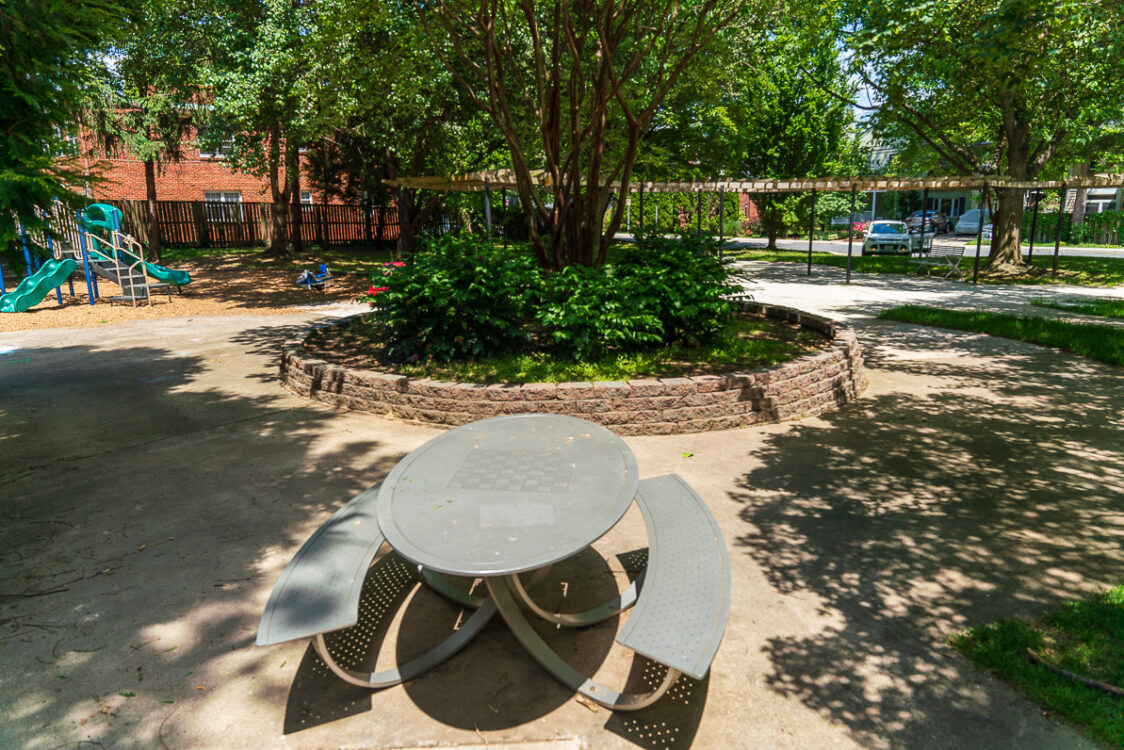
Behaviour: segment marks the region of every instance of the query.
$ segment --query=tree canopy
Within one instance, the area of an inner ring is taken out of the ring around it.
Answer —
[[[583,3],[562,3],[533,0],[471,2],[467,0],[444,0],[437,4],[418,7],[439,56],[479,108],[487,113],[506,140],[536,255],[544,266],[561,268],[571,264],[600,265],[620,224],[624,201],[612,202],[615,181],[627,190],[640,142],[662,103],[698,54],[710,44],[717,33],[739,19],[750,19],[761,7],[743,0],[711,0],[622,3],[606,0]],[[550,181],[549,199],[535,189],[532,174],[540,163]]]
[[[104,0],[8,0],[0,6],[0,250],[15,238],[14,214],[31,227],[37,224],[34,208],[47,206],[55,199],[68,200],[76,187],[81,188],[84,178],[81,162],[67,135],[73,136],[87,87],[104,75],[99,53],[104,50],[119,7]]]
[[[1104,126],[1124,120],[1124,71],[1118,62],[1124,58],[1124,4],[1108,0],[863,0],[845,11],[850,31],[843,36],[853,53],[850,70],[870,87],[875,97],[871,118],[876,135],[908,145],[916,161],[942,172],[1003,175],[1018,179],[1034,179],[1053,166],[1064,148],[1077,149],[1094,141]],[[992,267],[1022,266],[1019,237],[1022,209],[1022,190],[1000,190],[996,239],[992,246]]]

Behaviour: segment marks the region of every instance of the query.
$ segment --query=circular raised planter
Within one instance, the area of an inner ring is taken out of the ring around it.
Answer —
[[[280,365],[281,383],[291,392],[332,406],[432,424],[454,426],[493,416],[523,413],[565,414],[589,419],[624,435],[655,435],[729,429],[813,416],[854,400],[866,385],[861,349],[853,331],[831,320],[794,309],[742,301],[734,304],[743,311],[786,321],[819,331],[831,342],[824,350],[771,367],[729,374],[620,381],[507,384],[484,384],[440,381],[344,367],[314,357],[303,346],[308,334],[285,343]],[[328,325],[338,325],[352,318],[345,318]]]

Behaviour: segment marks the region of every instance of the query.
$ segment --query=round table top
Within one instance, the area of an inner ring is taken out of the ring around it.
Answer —
[[[458,427],[423,444],[398,463],[383,484],[377,499],[378,524],[388,543],[403,557],[432,570],[455,575],[486,576],[515,573],[538,568],[570,557],[601,537],[619,521],[633,500],[639,476],[635,457],[621,438],[600,425],[569,416],[530,414],[490,418]]]

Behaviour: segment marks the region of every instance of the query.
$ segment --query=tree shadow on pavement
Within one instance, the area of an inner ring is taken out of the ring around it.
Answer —
[[[332,429],[339,417],[323,409],[297,405],[283,393],[238,394],[224,388],[208,360],[155,347],[67,346],[21,349],[22,361],[4,364],[0,370],[0,579],[0,690],[7,698],[0,710],[0,746],[12,748],[85,742],[107,747],[158,747],[163,742],[219,747],[235,726],[283,706],[287,688],[284,649],[271,653],[253,648],[257,624],[273,583],[291,553],[335,509],[386,474],[404,454],[364,430],[352,434]],[[223,709],[238,700],[237,712]]]
[[[826,625],[816,634],[773,638],[763,646],[774,667],[767,679],[773,689],[848,727],[861,745],[912,748],[950,746],[950,727],[969,747],[1024,747],[1030,704],[1012,706],[1011,693],[977,672],[942,643],[948,634],[1001,617],[1030,615],[1119,581],[1124,561],[1124,444],[1122,440],[1124,387],[1120,369],[1014,342],[903,326],[878,326],[865,340],[880,382],[892,382],[892,392],[875,393],[839,411],[766,438],[756,467],[743,477],[735,497],[747,528],[731,549],[750,555],[777,591],[815,601]],[[1059,727],[1058,743],[1074,741]]]

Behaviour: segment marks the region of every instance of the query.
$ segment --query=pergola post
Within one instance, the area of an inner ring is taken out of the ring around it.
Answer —
[[[922,199],[921,230],[919,241],[918,256],[924,254],[924,246],[926,217],[929,188],[925,187],[923,191]],[[934,235],[936,231],[935,219],[934,221]],[[872,222],[874,217],[872,212]]]
[[[974,261],[973,276],[973,284],[978,284],[978,278],[982,240],[982,230],[987,201],[987,185],[985,181],[981,193],[981,204],[977,234],[976,252]]]
[[[485,221],[486,229],[488,238],[490,239],[492,235],[492,215],[490,195],[490,184],[488,178],[484,178],[484,199]]]
[[[816,204],[816,189],[813,187],[811,194],[811,201],[809,227],[808,244],[807,275],[812,276],[812,260]]]
[[[697,234],[701,235],[702,233],[703,190],[700,187],[698,195],[697,222]]]
[[[1058,260],[1060,252],[1060,241],[1062,221],[1067,190],[1065,182],[1063,182],[1060,189],[1059,196],[1059,209],[1055,234],[1055,240],[1052,269],[1052,275],[1057,276]]]
[[[1032,217],[1032,224],[1030,232],[1028,258],[1028,263],[1032,263],[1035,239],[1040,203],[1042,195],[1042,191],[1036,189],[1034,193],[1035,199]]]
[[[849,284],[851,278],[852,258],[854,234],[854,220],[856,197],[856,186],[852,183],[851,191],[848,247],[846,269],[846,283]]]
[[[720,187],[719,190],[720,205],[719,218],[719,258],[721,261],[723,254],[724,230],[724,187]]]
[[[638,224],[641,235],[644,230],[644,184],[641,180],[639,190],[639,220]]]

